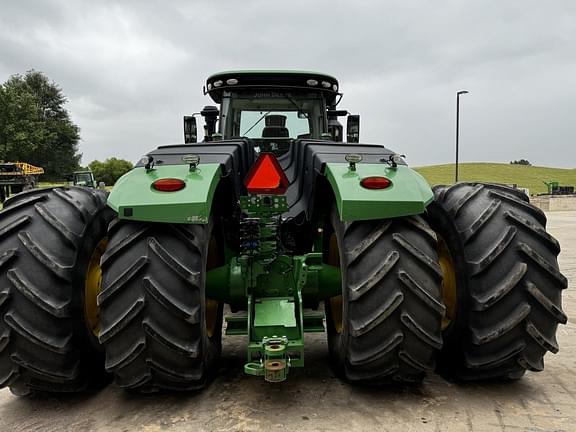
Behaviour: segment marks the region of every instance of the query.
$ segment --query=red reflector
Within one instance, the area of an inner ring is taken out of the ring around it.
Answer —
[[[156,181],[152,183],[152,186],[155,190],[163,192],[172,192],[181,190],[185,187],[185,183],[182,179],[168,178],[163,178]]]
[[[270,153],[261,153],[255,163],[251,168],[245,180],[245,184],[247,189],[250,194],[281,194],[285,193],[289,184],[289,181],[274,155]]]
[[[390,180],[384,177],[374,176],[370,177],[366,177],[360,181],[361,186],[367,189],[383,189],[387,188],[392,184]]]

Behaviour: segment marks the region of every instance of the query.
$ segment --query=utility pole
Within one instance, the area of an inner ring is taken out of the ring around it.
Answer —
[[[456,109],[456,146],[455,169],[455,183],[458,182],[459,154],[459,101],[460,95],[470,93],[466,90],[462,90],[457,92]]]

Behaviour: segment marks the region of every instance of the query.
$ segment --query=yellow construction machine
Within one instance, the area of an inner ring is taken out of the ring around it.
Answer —
[[[4,202],[6,198],[13,194],[19,193],[26,190],[34,189],[38,183],[38,177],[44,173],[44,169],[24,162],[0,162],[0,202]]]

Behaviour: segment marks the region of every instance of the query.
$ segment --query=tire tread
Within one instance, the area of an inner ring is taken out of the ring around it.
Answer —
[[[554,353],[559,351],[555,336],[558,323],[566,323],[567,318],[561,307],[561,291],[567,287],[567,280],[558,269],[557,256],[560,251],[559,243],[546,230],[546,216],[541,210],[530,204],[527,196],[523,193],[503,185],[475,183],[462,183],[449,187],[435,188],[435,201],[429,214],[432,226],[441,236],[451,242],[451,254],[457,257],[457,270],[461,276],[458,289],[462,292],[456,321],[450,328],[444,348],[437,362],[439,370],[444,375],[464,380],[520,377],[525,370],[540,371],[544,366],[543,358],[547,350]]]
[[[0,387],[11,386],[17,394],[27,394],[34,390],[57,392],[71,392],[84,390],[88,384],[102,377],[104,370],[97,350],[90,340],[91,336],[84,324],[83,299],[84,281],[89,249],[104,236],[112,213],[106,206],[106,193],[102,191],[85,191],[75,187],[58,187],[24,192],[7,199],[0,214],[0,310]]]

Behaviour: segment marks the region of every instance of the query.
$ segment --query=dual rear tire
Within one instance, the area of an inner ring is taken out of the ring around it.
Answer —
[[[541,371],[544,367],[543,359],[547,351],[557,353],[556,331],[558,324],[568,321],[561,307],[561,291],[567,287],[567,280],[559,271],[557,260],[559,244],[546,230],[546,218],[543,212],[530,204],[526,195],[519,191],[502,185],[462,183],[449,187],[435,187],[435,200],[428,208],[426,216],[345,223],[340,222],[336,209],[332,211],[328,232],[332,230],[335,243],[325,245],[325,261],[342,269],[342,294],[326,302],[329,348],[335,371],[349,382],[376,384],[390,381],[417,382],[423,378],[425,371],[435,369],[445,377],[459,380],[518,379],[527,371]]]
[[[106,351],[106,369],[115,376],[116,383],[122,388],[144,392],[160,390],[193,390],[202,388],[214,373],[221,347],[222,305],[205,298],[204,285],[208,261],[212,224],[202,225],[143,224],[116,220],[110,227],[108,247],[102,259],[103,279],[98,301],[101,312],[101,330],[99,338]]]
[[[0,219],[0,387],[8,386],[16,394],[23,395],[34,391],[73,392],[107,381],[102,366],[104,355],[95,338],[85,324],[85,281],[91,256],[98,243],[106,236],[107,226],[113,215],[106,205],[106,193],[74,187],[37,190],[18,194],[6,201]]]
[[[446,299],[451,313],[443,333],[444,343],[438,359],[438,371],[445,376],[462,380],[497,379],[518,379],[527,371],[541,371],[544,367],[543,358],[547,351],[557,353],[556,329],[559,323],[567,323],[567,318],[561,307],[561,291],[567,287],[567,280],[559,271],[557,260],[560,249],[558,242],[546,231],[546,218],[543,212],[530,204],[527,196],[520,191],[502,185],[471,183],[461,183],[451,187],[441,186],[435,188],[435,201],[428,209],[428,219],[446,247],[443,258],[450,263],[454,286],[444,285]]]
[[[336,373],[347,381],[360,384],[377,385],[392,382],[407,382],[412,383],[421,381],[427,371],[434,369],[435,354],[442,346],[441,325],[444,309],[441,299],[441,285],[442,275],[438,262],[436,247],[436,236],[422,217],[416,216],[384,220],[361,221],[346,223],[341,221],[335,208],[331,213],[330,223],[325,231],[328,242],[325,246],[325,262],[340,267],[342,276],[342,295],[326,301],[328,339],[330,356]]]
[[[342,269],[342,293],[326,302],[329,349],[335,371],[349,382],[373,385],[391,382],[418,382],[432,368],[453,379],[519,379],[526,370],[541,371],[546,351],[557,352],[556,326],[567,321],[561,307],[561,290],[568,286],[556,263],[560,245],[545,231],[545,214],[529,204],[526,195],[501,185],[465,184],[435,188],[435,199],[424,218],[420,216],[343,223],[334,208],[325,227],[325,261]],[[62,392],[82,390],[91,384],[105,381],[103,362],[121,387],[142,391],[201,389],[213,375],[221,348],[222,306],[205,298],[204,281],[207,269],[216,264],[211,257],[212,224],[182,226],[114,221],[106,231],[113,214],[106,206],[105,192],[76,187],[26,192],[7,200],[0,217],[0,387],[8,386],[19,395],[36,390]],[[102,287],[99,297],[98,340],[87,318],[86,283],[95,253],[106,239],[107,246],[102,258]]]
[[[9,387],[17,396],[36,392],[75,392],[107,383],[112,373],[121,387],[147,392],[159,389],[189,390],[203,387],[214,371],[221,344],[222,305],[204,298],[204,281],[207,265],[216,265],[218,261],[207,263],[212,225],[175,226],[166,224],[143,224],[112,221],[114,213],[106,206],[106,192],[87,188],[72,187],[24,192],[7,200],[0,215],[0,388]]]

